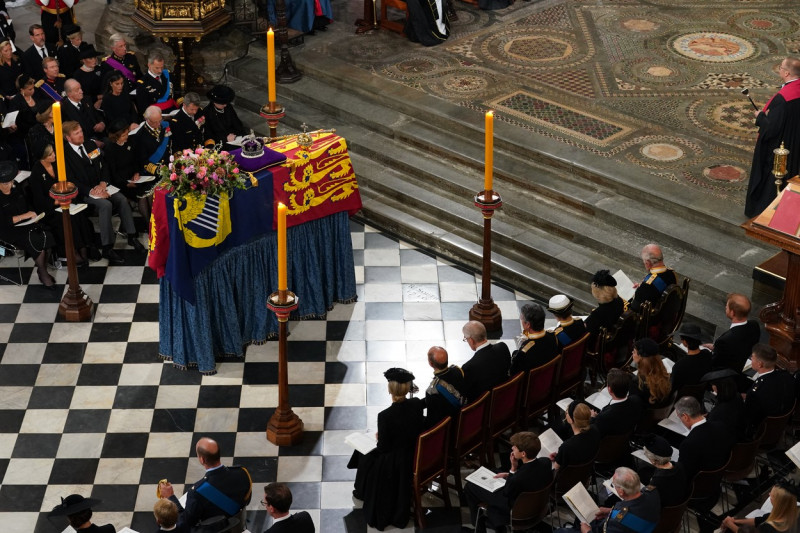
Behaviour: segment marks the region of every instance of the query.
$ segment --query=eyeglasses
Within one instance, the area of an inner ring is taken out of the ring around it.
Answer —
[[[463,338],[462,336],[462,341],[467,342],[467,338],[465,335]]]
[[[264,499],[262,499],[260,503],[261,503],[262,506],[267,507],[269,504],[265,497]]]

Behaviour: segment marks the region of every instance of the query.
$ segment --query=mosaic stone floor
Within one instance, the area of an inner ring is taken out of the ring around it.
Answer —
[[[800,52],[800,15],[793,1],[725,0],[712,3],[694,0],[568,0],[520,1],[505,10],[483,12],[456,0],[458,20],[453,23],[451,39],[438,47],[426,48],[406,41],[399,35],[383,31],[355,38],[348,22],[360,14],[361,2],[334,3],[337,19],[345,23],[330,28],[341,35],[335,39],[307,37],[306,50],[335,56],[391,80],[478,111],[494,108],[498,119],[561,142],[566,156],[578,149],[620,163],[629,173],[691,187],[724,200],[720,208],[743,204],[755,135],[753,107],[740,90],[748,88],[756,104],[763,105],[780,84],[776,69],[783,57]]]

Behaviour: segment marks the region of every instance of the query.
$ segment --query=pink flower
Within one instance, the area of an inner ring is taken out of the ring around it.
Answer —
[[[208,159],[208,165],[214,165],[214,163],[215,163],[213,159]]]
[[[203,149],[201,148],[197,148],[194,153],[199,155],[203,153]]]
[[[186,149],[183,151],[183,155],[186,156],[190,155],[192,153],[190,149]]]
[[[177,178],[177,174],[173,173],[170,176],[170,180],[173,181],[175,181]]]
[[[237,168],[235,168],[231,171],[235,174],[238,174],[239,173],[239,169]]]
[[[174,162],[174,155],[171,155],[169,158],[170,163],[171,162]]]
[[[191,189],[195,190],[196,188],[196,184],[194,183],[191,184]]]

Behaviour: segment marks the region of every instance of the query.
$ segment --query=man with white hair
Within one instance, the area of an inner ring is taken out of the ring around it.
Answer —
[[[630,309],[639,312],[645,301],[656,303],[668,286],[677,283],[677,279],[673,270],[665,266],[661,249],[658,245],[650,243],[646,245],[642,250],[641,255],[642,261],[647,272],[642,282],[636,285],[636,290],[634,296],[630,305]]]
[[[142,162],[142,175],[154,175],[159,165],[167,162],[172,153],[171,144],[171,134],[169,123],[163,120],[162,111],[157,106],[150,106],[143,111],[145,120],[133,136],[133,141],[137,151],[138,160]]]
[[[463,339],[475,353],[472,358],[462,366],[465,380],[465,393],[468,400],[472,401],[478,398],[482,393],[491,389],[507,380],[511,359],[511,355],[507,345],[503,341],[493,345],[488,341],[486,329],[482,323],[477,321],[469,321],[462,327]]]
[[[114,70],[121,72],[126,79],[127,88],[128,92],[137,89],[138,81],[142,80],[142,73],[136,56],[133,51],[128,51],[125,36],[119,33],[114,33],[109,38],[109,44],[112,52],[110,55],[103,58],[101,67],[103,76]]]
[[[89,99],[85,97],[80,83],[74,79],[67,79],[64,84],[64,90],[66,99],[62,101],[62,116],[64,121],[70,120],[78,122],[81,126],[86,136],[97,140],[101,138],[102,134],[105,130],[105,124]]]

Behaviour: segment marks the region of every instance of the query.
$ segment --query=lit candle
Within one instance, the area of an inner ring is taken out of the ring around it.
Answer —
[[[493,111],[487,111],[485,117],[485,180],[484,187],[485,191],[492,191],[493,183]]]
[[[268,97],[270,102],[276,102],[276,87],[275,72],[276,74],[275,59],[274,32],[270,27],[267,33],[268,75]]]
[[[287,207],[282,203],[278,203],[277,214],[277,229],[278,267],[278,291],[286,291],[288,287],[287,280],[287,255],[286,232],[286,223]]]
[[[64,150],[61,111],[60,103],[57,102],[52,105],[52,112],[54,123],[55,146],[58,181],[62,182],[66,181],[65,171]]]

